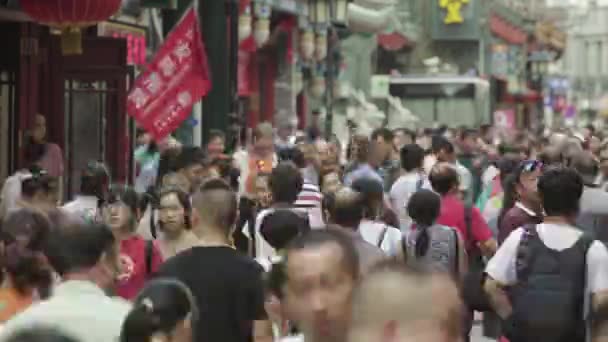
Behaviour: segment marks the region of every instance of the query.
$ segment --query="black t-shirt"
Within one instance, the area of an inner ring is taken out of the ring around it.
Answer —
[[[195,247],[177,255],[164,263],[158,273],[158,277],[176,278],[186,284],[195,296],[199,311],[198,322],[195,323],[195,342],[221,342],[251,342],[253,334],[252,327],[254,320],[266,320],[264,305],[263,269],[257,262],[228,247]]]

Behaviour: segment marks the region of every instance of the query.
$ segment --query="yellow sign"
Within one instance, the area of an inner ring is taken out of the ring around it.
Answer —
[[[447,12],[443,22],[447,25],[454,24],[460,24],[464,22],[464,19],[462,15],[461,10],[463,6],[472,0],[439,0],[440,3],[440,7],[446,9]]]

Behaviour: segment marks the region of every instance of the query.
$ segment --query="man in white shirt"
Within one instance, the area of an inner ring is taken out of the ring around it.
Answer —
[[[583,327],[590,311],[605,302],[608,291],[608,250],[600,241],[593,241],[589,243],[579,259],[575,259],[566,254],[576,250],[585,237],[581,231],[573,225],[578,214],[580,197],[583,191],[583,181],[576,171],[562,168],[547,171],[539,180],[538,188],[546,215],[544,223],[531,227],[518,228],[505,241],[488,264],[486,270],[488,277],[485,285],[485,289],[496,312],[506,323],[505,333],[513,342],[517,342],[511,335],[519,336],[528,332],[521,329],[521,321],[526,314],[531,311],[531,307],[522,310],[523,304],[518,308],[517,303],[523,301],[514,296],[507,297],[505,288],[517,288],[521,280],[522,274],[526,274],[528,280],[539,272],[543,272],[544,277],[552,276],[554,280],[570,269],[583,268],[582,274],[586,274],[586,279],[581,279],[578,284],[584,284],[572,290],[582,293],[585,304],[581,303],[580,322],[576,324]],[[552,255],[563,263],[556,267],[551,267],[553,271],[538,268],[546,266],[547,255]],[[533,305],[542,306],[546,310],[558,310],[561,308],[551,308],[549,302],[538,300]],[[556,293],[563,284],[553,284],[559,289],[551,288],[545,290]],[[518,294],[524,293],[530,285],[522,285],[524,291],[517,290]],[[528,329],[536,328],[527,321]],[[576,285],[576,279],[564,279],[567,281],[572,280]],[[577,332],[565,332],[572,335]],[[542,287],[534,290],[543,291]],[[588,305],[590,298],[593,305]],[[573,341],[582,339],[565,339]],[[530,256],[524,259],[525,254]],[[584,265],[579,264],[586,261]]]
[[[69,214],[82,219],[86,222],[101,222],[100,203],[105,197],[110,181],[110,175],[105,165],[99,162],[91,161],[87,165],[81,176],[80,183],[80,193],[76,195],[74,200],[64,205],[62,209]]]
[[[109,298],[104,291],[112,287],[120,272],[119,247],[110,229],[103,225],[91,224],[75,224],[54,232],[50,244],[48,254],[51,264],[63,278],[63,282],[55,288],[50,299],[33,305],[7,322],[3,328],[0,337],[0,341],[20,330],[37,324],[57,329],[82,342],[119,341],[122,324],[130,309],[130,304],[121,299]]]
[[[399,218],[401,231],[404,232],[411,226],[411,220],[406,210],[409,199],[414,193],[423,188],[429,188],[429,183],[423,169],[424,151],[421,147],[415,144],[405,145],[401,150],[401,165],[405,172],[393,185],[389,194],[390,200],[393,210],[395,210]]]

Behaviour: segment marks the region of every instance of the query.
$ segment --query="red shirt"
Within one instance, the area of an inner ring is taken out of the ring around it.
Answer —
[[[120,252],[120,258],[122,270],[117,286],[116,291],[117,295],[128,300],[134,299],[138,293],[143,287],[145,283],[159,268],[163,261],[159,248],[154,243],[152,251],[151,265],[150,270],[146,270],[146,247],[147,241],[139,236],[135,236],[121,241]]]
[[[476,244],[485,242],[492,238],[492,233],[489,227],[483,218],[479,210],[475,207],[471,207],[471,225],[472,239],[468,235],[465,220],[465,206],[463,202],[454,195],[447,195],[442,198],[441,205],[441,211],[440,216],[437,221],[438,224],[450,227],[457,229],[463,239],[466,243],[468,251]]]

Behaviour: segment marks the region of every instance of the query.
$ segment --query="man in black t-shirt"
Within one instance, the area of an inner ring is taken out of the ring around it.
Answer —
[[[253,341],[254,331],[256,337],[270,335],[269,326],[264,308],[264,292],[261,266],[251,259],[241,254],[233,248],[229,239],[237,214],[237,202],[234,194],[226,183],[218,179],[206,181],[192,197],[193,207],[200,223],[194,228],[201,239],[200,245],[183,252],[170,259],[163,265],[158,273],[160,277],[176,278],[185,283],[191,290],[196,299],[200,315],[195,325],[195,342],[210,341],[235,342],[246,342]]]

